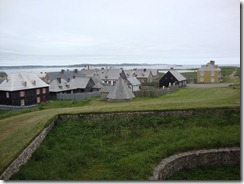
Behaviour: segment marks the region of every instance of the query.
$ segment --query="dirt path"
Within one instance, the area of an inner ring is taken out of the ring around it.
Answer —
[[[235,78],[235,76],[237,72],[238,71],[233,71],[232,74],[229,75],[230,78]]]
[[[216,84],[187,84],[187,87],[194,88],[207,88],[222,87],[227,87],[235,83],[218,83]]]

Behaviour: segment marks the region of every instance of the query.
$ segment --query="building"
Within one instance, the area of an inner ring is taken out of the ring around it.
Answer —
[[[42,78],[44,82],[47,82],[45,83],[50,84],[53,80],[57,80],[59,78],[63,79],[67,81],[71,81],[69,80],[74,79],[77,77],[86,77],[86,76],[83,72],[78,70],[79,69],[74,69],[73,71],[67,70],[68,71],[64,70],[63,70],[55,72],[49,72],[45,73],[43,78]]]
[[[116,69],[112,68],[106,69],[101,68],[103,69],[99,70],[97,74],[99,77],[103,82],[104,83],[114,86],[117,82],[120,77],[124,79],[126,79],[126,77],[125,73],[123,69]]]
[[[125,82],[124,79],[123,79],[120,77],[115,85],[108,94],[107,97],[108,100],[111,101],[127,101],[133,99],[135,97],[133,93],[128,87]]]
[[[186,86],[187,80],[186,82],[186,78],[176,71],[174,70],[169,70],[160,80],[159,82],[159,86],[160,88],[165,87],[169,87],[173,85],[177,85],[181,87]]]
[[[152,73],[150,69],[135,69],[131,70],[127,70],[125,71],[126,77],[136,77],[142,84],[145,83],[151,83],[153,81],[153,77]]]
[[[95,85],[95,82],[89,77],[77,77],[66,80],[62,78],[57,78],[51,81],[49,89],[51,97],[52,96],[56,96],[57,93],[67,93],[69,94],[87,92],[92,92]]]
[[[131,91],[133,92],[134,91],[140,91],[141,85],[140,81],[135,77],[129,77],[126,79],[126,83]]]
[[[215,61],[211,61],[205,65],[202,65],[200,69],[197,72],[197,83],[219,83],[222,79],[221,69],[217,66],[219,65],[215,65]]]
[[[12,74],[8,75],[6,79],[0,84],[0,104],[6,105],[21,106],[26,106],[35,104],[43,102],[46,102],[48,99],[49,89],[49,85],[42,81],[36,74],[30,73],[15,73],[17,74]]]

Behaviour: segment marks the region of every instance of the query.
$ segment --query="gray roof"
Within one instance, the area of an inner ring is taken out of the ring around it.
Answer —
[[[70,79],[72,80],[68,83],[70,83],[70,85],[79,89],[84,89],[86,88],[88,84],[91,79],[92,78],[82,77],[77,77],[73,79]]]
[[[112,90],[113,91],[110,91],[107,97],[110,100],[129,100],[135,97],[133,93],[130,90],[122,78],[120,77]]]
[[[80,71],[88,77],[91,77],[97,75],[98,74],[98,70],[96,69],[83,70],[85,69],[82,70]]]
[[[14,91],[31,89],[47,87],[50,86],[47,84],[39,78],[36,74],[32,73],[15,73],[13,74],[9,74],[7,78],[0,84],[0,90],[5,91]]]
[[[119,76],[120,78],[120,73],[124,70],[120,69],[103,69],[99,71],[99,74],[98,74],[101,80],[108,80],[106,79],[113,80],[118,80]]]
[[[49,91],[52,92],[59,92],[73,90],[78,88],[75,87],[70,85],[66,80],[62,79],[61,78],[61,82],[60,82],[56,79],[54,79],[50,84]]]
[[[183,81],[187,79],[182,75],[176,71],[174,70],[169,70],[171,71],[167,71],[169,72],[179,81]]]
[[[63,79],[62,78],[60,83],[57,79],[55,79],[50,83],[49,91],[52,92],[59,92],[71,90],[78,89],[84,89],[86,88],[88,84],[91,79],[92,78],[82,77],[77,77],[70,79],[69,83],[67,80]]]
[[[132,77],[143,78],[147,78],[151,75],[150,74],[152,75],[152,73],[150,69],[135,69],[131,70],[125,70],[125,73],[127,77]]]
[[[127,79],[131,85],[136,86],[141,85],[141,82],[135,77],[128,77]]]
[[[0,84],[6,79],[4,78],[0,78]]]
[[[48,82],[50,83],[54,80],[58,78],[61,78],[66,80],[67,82],[70,79],[77,77],[84,77],[86,76],[83,72],[76,69],[72,71],[67,71],[63,70],[56,72],[48,72],[47,74]]]
[[[158,75],[158,71],[160,70],[156,69],[149,69],[151,72],[153,76],[157,76]]]

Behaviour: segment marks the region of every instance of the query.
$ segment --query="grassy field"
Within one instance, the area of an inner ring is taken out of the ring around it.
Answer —
[[[240,169],[240,165],[225,166],[221,165],[222,166],[206,166],[198,168],[190,169],[185,169],[176,173],[167,179],[170,180],[206,180],[207,177],[209,181],[210,180],[236,180],[240,181],[241,180]]]
[[[186,88],[181,89],[173,93],[162,96],[159,98],[137,98],[130,102],[123,102],[119,103],[103,101],[97,98],[75,102],[71,101],[57,101],[49,102],[31,110],[13,111],[1,111],[0,116],[0,170],[1,173],[6,167],[21,151],[32,139],[36,135],[40,132],[47,123],[57,115],[61,113],[71,113],[94,112],[131,111],[152,110],[177,109],[202,108],[231,107],[240,107],[240,89],[231,87],[225,88],[198,89]]]
[[[11,179],[36,180],[147,180],[152,172],[154,167],[164,158],[176,153],[192,150],[196,150],[206,148],[211,148],[231,146],[240,146],[240,112],[227,112],[221,116],[213,112],[206,115],[176,116],[142,115],[134,115],[129,117],[117,119],[109,118],[101,118],[99,121],[90,119],[72,120],[59,121],[57,126],[52,130],[42,144],[33,155],[29,162]]]

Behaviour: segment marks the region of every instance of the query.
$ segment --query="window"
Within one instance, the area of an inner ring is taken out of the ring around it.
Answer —
[[[215,74],[215,72],[213,71],[211,71],[211,76],[214,76]]]
[[[38,96],[36,100],[38,104],[39,103],[41,102],[41,98],[39,97]]]
[[[6,98],[9,98],[9,92],[6,92]]]
[[[46,92],[46,88],[43,88],[42,91],[43,94],[47,93]]]
[[[37,95],[40,94],[40,89],[36,89],[36,93]]]
[[[25,91],[20,91],[20,97],[25,97]]]
[[[203,76],[204,76],[204,71],[200,71],[200,75]]]

